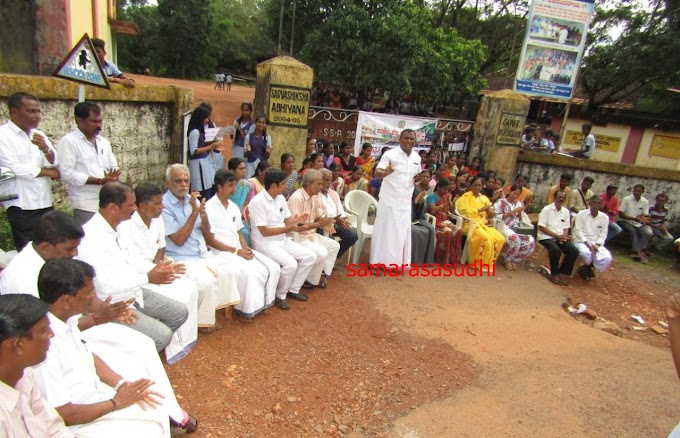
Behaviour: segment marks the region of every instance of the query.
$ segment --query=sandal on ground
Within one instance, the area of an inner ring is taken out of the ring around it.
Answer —
[[[190,434],[195,432],[198,428],[199,422],[194,416],[188,415],[188,418],[181,424],[171,419],[170,418],[171,432],[173,434],[177,434],[181,433]]]
[[[559,285],[565,285],[565,283],[560,279],[558,275],[553,275],[555,276],[547,276],[548,279],[553,283]]]
[[[637,261],[639,262],[642,259],[640,255],[636,254],[631,254],[630,257],[632,260]]]
[[[198,333],[207,335],[209,334],[213,334],[215,333],[217,329],[213,326],[214,327],[199,327],[198,329]]]
[[[321,278],[318,285],[317,286],[318,288],[322,288],[323,289],[327,288],[327,280],[325,277],[321,277]]]
[[[505,266],[506,269],[510,271],[514,270],[511,262],[506,262],[504,266]]]

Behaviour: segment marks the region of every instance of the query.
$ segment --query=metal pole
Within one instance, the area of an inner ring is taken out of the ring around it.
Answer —
[[[290,50],[289,54],[292,58],[293,54],[294,39],[295,25],[295,18],[296,0],[293,1],[292,16],[291,32],[290,45]]]
[[[278,44],[277,55],[280,56],[281,54],[281,46],[283,35],[283,26],[284,4],[284,0],[279,0],[281,1],[280,14],[279,27]]]
[[[78,91],[78,102],[84,102],[85,100],[85,88],[84,84],[79,84]]]
[[[571,102],[572,101],[568,101],[565,109],[561,127],[560,131],[560,135],[559,139],[560,143],[560,152],[564,141],[564,137],[566,130],[567,123],[570,110]]]

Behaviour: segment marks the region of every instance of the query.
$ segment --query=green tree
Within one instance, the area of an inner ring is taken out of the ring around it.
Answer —
[[[260,0],[215,0],[212,14],[215,20],[211,34],[211,47],[215,54],[218,66],[245,72],[253,72],[256,64],[261,61],[276,55],[276,47],[270,36],[269,22],[266,13],[265,4]]]
[[[581,70],[581,81],[589,97],[588,110],[592,111],[601,105],[618,101],[632,95],[643,97],[644,109],[665,111],[677,105],[677,97],[665,92],[666,88],[680,83],[680,22],[677,2],[658,0],[652,0],[643,4],[629,1],[622,4],[606,3],[597,7],[596,12],[588,39],[588,49]],[[620,29],[621,34],[616,38],[612,36],[612,29]],[[653,101],[643,96],[654,96]],[[653,103],[659,98],[664,102]]]
[[[160,55],[168,75],[181,78],[205,76],[214,69],[216,62],[215,53],[211,46],[211,32],[213,28],[213,0],[158,0],[159,37],[163,40],[160,44]]]
[[[160,55],[161,47],[160,30],[157,6],[152,6],[141,4],[127,6],[118,12],[118,18],[136,23],[141,31],[139,36],[121,35],[118,39],[118,57],[126,71],[130,71],[134,73],[144,73],[148,70],[156,73],[163,70],[163,65]]]
[[[484,61],[484,49],[480,41],[466,41],[458,36],[453,29],[444,30],[431,28],[431,11],[413,2],[392,0],[372,1],[348,0],[333,0],[321,5],[317,2],[304,2],[296,5],[296,16],[302,16],[305,31],[300,43],[299,58],[314,68],[316,78],[348,90],[360,90],[366,88],[389,90],[394,96],[413,93],[436,100],[449,98],[454,93],[467,94],[476,93],[482,84],[479,78],[479,67]],[[278,15],[273,13],[278,2],[274,1],[270,6],[269,17],[278,24]]]

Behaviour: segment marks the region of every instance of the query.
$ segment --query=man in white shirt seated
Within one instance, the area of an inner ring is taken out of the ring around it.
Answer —
[[[85,235],[80,245],[77,258],[94,266],[97,272],[95,283],[98,296],[103,299],[112,296],[112,302],[134,300],[134,307],[139,319],[128,325],[153,339],[159,352],[165,349],[170,342],[173,334],[188,318],[188,308],[180,302],[166,297],[153,291],[153,285],[170,284],[178,277],[171,262],[160,262],[148,271],[145,266],[138,266],[121,248],[117,228],[120,223],[131,218],[136,208],[134,191],[127,185],[120,182],[111,182],[104,185],[100,193],[99,211],[83,227]]]
[[[239,272],[235,266],[230,266],[227,261],[208,252],[205,238],[211,229],[205,210],[205,198],[199,202],[200,193],[196,192],[189,194],[190,179],[189,168],[180,164],[174,164],[167,167],[165,177],[168,190],[163,196],[163,207],[162,216],[164,225],[166,242],[165,255],[176,261],[181,261],[186,267],[188,277],[197,283],[199,291],[198,314],[199,333],[209,334],[221,328],[216,318],[216,310],[226,309],[238,303],[240,299],[237,287]]]
[[[0,166],[9,167],[16,176],[16,180],[3,182],[3,195],[18,195],[16,199],[6,201],[1,204],[6,210],[16,249],[18,252],[31,240],[39,218],[53,208],[52,185],[51,181],[59,178],[57,154],[46,135],[37,129],[41,119],[41,108],[37,98],[27,93],[13,93],[7,100],[10,119],[0,127]]]
[[[300,289],[317,261],[317,256],[314,252],[295,242],[290,238],[286,236],[287,233],[305,231],[309,227],[304,223],[307,218],[299,215],[293,216],[289,210],[283,194],[286,188],[288,174],[279,169],[269,168],[265,174],[265,190],[253,197],[248,205],[251,227],[251,237],[254,248],[273,260],[281,266],[281,272],[276,293],[275,306],[283,310],[290,310],[286,297],[303,302],[308,300],[307,295],[300,293]]]
[[[334,218],[335,222],[332,226],[332,229],[328,228],[328,233],[334,237],[340,237],[339,245],[340,247],[336,258],[341,258],[348,249],[357,242],[358,238],[356,230],[352,228],[347,218],[347,214],[344,209],[343,205],[337,192],[331,188],[332,182],[332,172],[327,169],[321,169],[322,179],[322,187],[319,196],[325,208],[328,217]]]
[[[141,183],[135,189],[135,202],[138,210],[133,213],[132,218],[119,224],[117,228],[120,246],[134,264],[144,270],[152,270],[155,265],[164,261],[165,236],[163,222],[160,218],[163,206],[162,198],[163,194],[159,187],[151,183]],[[157,293],[185,304],[188,310],[188,318],[173,335],[170,344],[165,348],[165,352],[168,364],[173,364],[183,358],[194,348],[197,338],[197,327],[198,291],[196,283],[183,275],[168,284],[154,285],[150,284],[145,286]],[[185,272],[184,266],[180,263],[173,263],[174,273],[181,274]]]
[[[151,389],[153,382],[147,378],[129,382],[88,349],[86,342],[82,341],[81,333],[72,317],[87,312],[95,295],[93,279],[95,275],[94,269],[85,262],[64,258],[47,260],[40,273],[37,284],[41,300],[49,306],[48,318],[54,335],[45,361],[34,368],[36,380],[41,392],[51,406],[55,408],[71,431],[80,438],[93,437],[169,437],[169,423],[168,412],[162,405],[163,395]]]
[[[571,276],[574,264],[579,254],[579,250],[570,242],[569,230],[571,225],[569,211],[563,206],[566,196],[565,190],[559,189],[554,195],[554,202],[545,206],[539,214],[537,239],[541,245],[545,247],[548,252],[550,264],[550,281],[559,285],[568,285],[567,277]],[[560,265],[560,260],[563,253],[565,258]]]
[[[244,226],[241,217],[240,208],[229,199],[236,191],[236,177],[233,172],[220,169],[215,174],[215,183],[216,195],[206,202],[205,210],[210,226],[206,239],[206,243],[213,253],[226,260],[240,271],[238,282],[238,289],[240,296],[240,301],[235,307],[237,314],[242,317],[249,319],[271,306],[275,299],[276,289],[280,276],[280,267],[277,263],[260,253],[251,249],[248,245],[242,231]]]
[[[593,195],[589,200],[589,209],[581,211],[576,215],[573,233],[574,244],[579,251],[584,264],[576,271],[582,278],[588,281],[595,277],[595,269],[602,272],[608,268],[612,261],[612,257],[610,253],[604,246],[607,235],[608,225],[608,216],[600,211],[602,200],[599,195]]]
[[[88,343],[88,349],[96,354],[111,366],[125,373],[127,379],[135,379],[148,375],[155,383],[154,387],[166,395],[165,404],[173,421],[186,425],[191,418],[179,405],[174,395],[169,379],[157,353],[155,344],[151,338],[126,326],[138,319],[138,314],[130,306],[134,299],[112,303],[110,295],[104,302],[95,296],[87,314],[74,317],[84,340]],[[38,278],[40,270],[47,260],[63,257],[72,258],[78,254],[78,247],[84,235],[83,229],[72,216],[58,210],[49,212],[40,218],[33,242],[29,243],[9,264],[0,274],[0,294],[29,294],[38,298]]]
[[[47,403],[35,383],[32,367],[44,361],[46,357],[52,334],[47,316],[47,305],[36,298],[26,294],[0,295],[0,436],[11,438],[37,437],[44,438],[73,438],[75,434],[67,428],[56,410]]]
[[[99,194],[102,185],[111,181],[117,181],[120,176],[120,171],[109,141],[101,136],[103,118],[101,109],[97,104],[90,102],[80,102],[75,107],[74,111],[77,128],[64,136],[56,146],[59,153],[59,169],[62,179],[66,182],[68,194],[73,208],[73,215],[82,226],[98,211]]]
[[[327,216],[325,206],[318,195],[321,189],[322,183],[321,172],[310,168],[301,179],[302,187],[293,193],[288,201],[288,207],[292,215],[307,216],[306,229],[299,232],[300,244],[313,251],[317,256],[317,261],[307,279],[306,287],[313,287],[327,288],[327,280],[332,272],[340,247],[339,243],[332,239],[316,233],[316,229],[320,228],[329,231],[333,229],[335,218]]]
[[[632,242],[631,253],[631,258],[642,263],[648,263],[643,251],[647,248],[649,241],[653,235],[653,231],[649,224],[649,203],[647,199],[642,196],[645,190],[644,184],[636,184],[633,188],[632,194],[623,198],[620,206],[619,213],[620,220],[616,223],[631,236]]]

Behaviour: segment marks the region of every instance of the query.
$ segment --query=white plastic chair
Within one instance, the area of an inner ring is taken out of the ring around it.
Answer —
[[[431,243],[435,249],[436,247],[436,217],[428,213],[425,213],[424,216],[427,222],[431,224],[435,231],[432,235]]]
[[[377,211],[378,203],[371,195],[364,191],[360,190],[352,190],[347,193],[344,200],[345,211],[350,214],[349,219],[350,223],[356,230],[358,237],[356,244],[349,248],[348,260],[351,259],[354,264],[358,263],[363,248],[364,240],[372,238],[373,226],[368,223],[368,214],[370,206],[374,206]]]

